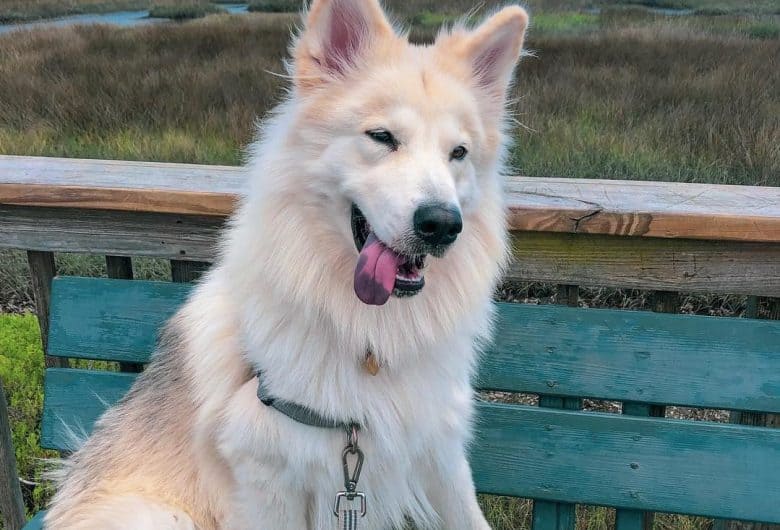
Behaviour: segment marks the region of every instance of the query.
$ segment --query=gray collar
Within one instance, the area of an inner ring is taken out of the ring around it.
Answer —
[[[333,429],[339,429],[351,432],[354,427],[361,428],[358,422],[350,420],[344,421],[324,416],[316,411],[306,406],[273,397],[268,392],[263,383],[263,372],[258,370],[256,374],[258,378],[258,384],[257,395],[260,401],[265,405],[273,408],[295,421],[302,424],[313,427]]]

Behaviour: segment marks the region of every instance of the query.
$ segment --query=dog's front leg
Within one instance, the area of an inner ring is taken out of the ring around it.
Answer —
[[[267,473],[254,467],[236,472],[238,487],[234,497],[234,510],[228,518],[229,523],[225,525],[224,530],[306,530],[308,526],[306,518],[307,510],[307,497],[302,489],[292,488],[281,480],[282,470],[277,473]]]
[[[427,478],[427,493],[429,499],[440,518],[442,530],[491,530],[478,504],[470,467],[466,457],[464,445],[446,444],[450,447],[437,448],[437,454],[435,458],[427,462],[430,471]]]

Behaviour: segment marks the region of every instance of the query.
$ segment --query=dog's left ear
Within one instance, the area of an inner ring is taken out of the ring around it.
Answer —
[[[306,18],[305,27],[295,46],[295,84],[301,89],[312,88],[344,76],[351,70],[357,67],[371,48],[381,45],[394,36],[394,31],[377,0],[314,0]]]
[[[453,35],[458,54],[469,66],[476,85],[486,93],[490,99],[502,108],[515,66],[520,58],[528,21],[528,16],[525,10],[519,6],[514,5],[506,7],[490,17],[473,31],[465,34]]]

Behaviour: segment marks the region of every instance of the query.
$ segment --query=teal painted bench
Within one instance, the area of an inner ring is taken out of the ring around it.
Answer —
[[[533,520],[534,530],[561,530],[573,528],[573,503],[617,507],[617,530],[643,529],[643,511],[673,512],[711,517],[780,523],[780,429],[649,417],[649,405],[673,405],[780,413],[780,323],[769,321],[500,303],[496,339],[482,359],[476,386],[481,390],[540,394],[540,406],[480,402],[472,460],[473,472],[479,492],[536,499]],[[192,287],[186,284],[63,277],[54,279],[51,298],[48,354],[61,357],[141,363],[149,361],[159,327],[182,304]],[[42,446],[69,451],[68,430],[89,429],[105,408],[126,393],[136,375],[105,371],[54,368],[46,370]],[[570,410],[583,397],[623,402],[623,415]],[[25,528],[40,528],[40,515]]]

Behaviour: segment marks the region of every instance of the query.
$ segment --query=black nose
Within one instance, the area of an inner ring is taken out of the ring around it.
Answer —
[[[413,221],[415,234],[426,243],[433,245],[447,245],[453,243],[462,229],[462,218],[459,210],[456,206],[440,203],[421,205],[414,213]]]

